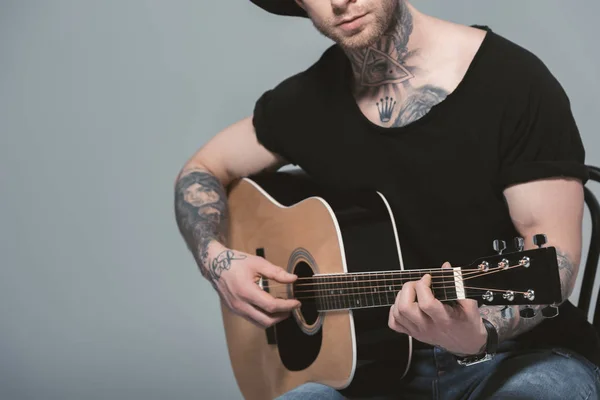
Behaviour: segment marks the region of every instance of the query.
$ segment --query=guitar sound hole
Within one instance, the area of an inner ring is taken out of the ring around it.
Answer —
[[[312,325],[316,322],[319,315],[317,308],[316,296],[319,288],[313,284],[311,277],[315,274],[312,269],[306,262],[299,262],[295,267],[294,272],[298,277],[297,281],[294,284],[294,295],[300,300],[302,304],[300,311],[304,320],[307,325]]]
[[[293,317],[284,320],[277,324],[276,333],[276,340],[281,361],[286,368],[291,371],[301,371],[310,366],[317,358],[321,350],[323,330],[317,309],[317,305],[311,277],[315,275],[309,263],[302,261],[297,262],[294,260],[293,272],[300,278],[293,285],[293,295],[301,301],[302,307],[294,313]]]

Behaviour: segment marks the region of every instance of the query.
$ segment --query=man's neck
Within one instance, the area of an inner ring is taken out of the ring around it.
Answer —
[[[354,76],[354,90],[359,93],[372,90],[383,85],[399,84],[413,78],[414,69],[407,65],[407,60],[415,55],[424,39],[421,34],[422,30],[414,29],[420,22],[420,17],[414,8],[405,1],[400,0],[391,25],[385,34],[369,47],[360,49],[344,49],[351,62]]]

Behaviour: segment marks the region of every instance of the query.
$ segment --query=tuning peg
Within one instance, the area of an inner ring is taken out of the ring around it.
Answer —
[[[544,246],[547,242],[547,238],[545,234],[536,234],[533,238],[533,243],[540,248]]]
[[[548,306],[542,309],[542,315],[546,318],[553,318],[559,315],[559,310],[557,306]]]
[[[498,252],[500,255],[506,248],[506,242],[501,240],[494,240],[493,242],[493,246],[494,250]]]
[[[520,237],[515,237],[514,241],[515,245],[515,247],[519,252],[523,251],[525,245],[524,238]]]
[[[514,311],[512,307],[511,306],[507,306],[501,310],[501,316],[505,319],[510,319],[514,318]]]
[[[528,319],[534,318],[536,315],[536,314],[535,310],[528,305],[529,306],[526,306],[520,310],[520,314],[521,318]]]

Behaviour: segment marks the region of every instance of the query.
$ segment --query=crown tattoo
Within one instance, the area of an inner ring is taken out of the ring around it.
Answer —
[[[381,122],[389,122],[396,104],[393,98],[386,96],[385,99],[381,98],[380,101],[376,103],[379,113]]]

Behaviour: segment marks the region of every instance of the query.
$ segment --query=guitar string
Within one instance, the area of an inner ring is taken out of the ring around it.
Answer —
[[[465,278],[462,279],[463,281],[494,273],[506,271],[514,268],[521,267],[525,266],[521,264],[515,264],[517,265],[510,266],[506,268],[500,267],[494,268],[487,271],[477,270],[470,274]],[[382,279],[366,280],[360,280],[356,281],[354,280],[338,281],[322,282],[302,284],[294,285],[297,286],[304,286],[311,285],[313,286],[317,284],[322,285],[336,285],[353,283],[372,282],[381,282],[382,280],[386,281],[386,278]],[[274,288],[285,286],[289,286],[291,284],[276,284],[274,285],[269,285],[269,289]],[[440,278],[436,276],[435,278],[432,273],[432,283]],[[442,275],[442,279],[452,277]],[[340,275],[341,277],[345,277],[345,275]],[[393,280],[393,277],[388,279]]]
[[[378,288],[385,287],[394,287],[399,286],[401,287],[405,284],[401,283],[402,284],[393,284],[391,285],[387,284],[375,286],[369,286],[347,287],[346,290],[362,290]],[[354,292],[342,294],[338,294],[324,295],[321,297],[343,296],[347,296],[361,294],[370,294],[373,296],[377,293],[385,293],[390,291],[383,290],[378,292],[368,292],[358,293]],[[436,281],[436,283],[453,283],[453,286],[431,286],[431,290],[442,289],[456,289],[456,284],[452,281],[441,281],[443,282]],[[331,287],[326,289],[306,290],[294,291],[294,294],[303,293],[313,293],[323,291],[330,291]],[[516,293],[527,293],[523,292],[516,291],[509,289],[486,289],[472,288],[472,289],[476,290],[486,290],[501,292],[505,292],[512,291]],[[519,267],[522,265],[515,265],[507,269]],[[466,289],[471,289],[469,286],[465,286]],[[468,278],[463,280],[473,279],[472,278]],[[494,271],[496,273],[502,271]],[[333,290],[339,290],[338,288]]]
[[[320,281],[324,278],[326,278],[329,276],[321,275],[314,275],[312,278],[316,277],[319,278],[320,282],[306,283],[302,283],[294,285],[296,287],[305,286],[324,285],[328,285],[334,283],[362,282],[377,282],[388,279],[393,280],[398,278],[388,278],[366,279],[362,279],[346,281],[342,281],[336,282],[337,281],[326,282]],[[504,269],[503,267],[492,268],[487,271],[479,270],[467,273],[462,273],[461,276],[470,276],[476,274],[490,271],[494,271]],[[454,278],[454,271],[450,270],[448,274],[442,274],[444,278]],[[271,285],[268,287],[273,288],[290,285],[288,284],[277,284]],[[368,276],[365,273],[364,277],[373,278],[372,276]],[[401,279],[411,279],[411,277],[407,277],[405,278],[399,278]],[[437,277],[432,277],[432,279],[437,279]]]
[[[432,280],[432,289],[436,289],[457,288],[454,280],[447,281],[445,280],[439,280],[436,278]],[[383,285],[372,286],[374,285],[366,286],[350,287],[346,287],[347,290],[368,289],[390,286],[383,281]],[[294,291],[294,293],[305,293],[309,292],[311,293],[315,292],[332,290],[331,286],[330,288],[311,290],[306,290]],[[503,269],[491,272],[487,272],[481,275],[486,275],[490,273],[496,273],[515,268],[523,266],[519,264]],[[435,286],[434,283],[441,283],[443,284],[448,283],[452,283],[452,286]],[[476,276],[465,278],[464,277],[463,282],[478,277]],[[373,282],[381,283],[381,281],[375,280]],[[339,282],[330,282],[333,284],[337,284]],[[358,284],[365,281],[359,281]],[[401,287],[404,283],[400,283]],[[395,286],[393,283],[391,286]],[[339,290],[338,288],[333,290]]]
[[[351,296],[348,294],[332,294],[334,295],[316,296],[308,296],[298,297],[292,298],[297,300],[314,299],[322,299],[326,300],[332,297]],[[506,292],[506,290],[498,289],[494,289],[471,287],[465,287],[466,289],[484,292],[490,291],[495,292]],[[372,292],[362,292],[360,293],[352,293],[351,295],[372,295]],[[388,290],[386,291],[382,291],[377,293],[397,293],[397,290]],[[511,291],[515,294],[522,294],[526,296],[527,292],[515,291]],[[438,298],[438,300],[443,301],[443,300]],[[457,298],[453,300],[458,300]]]
[[[456,266],[451,268],[440,268],[440,267],[433,269],[404,270],[394,271],[375,271],[371,272],[351,273],[346,273],[344,272],[332,274],[316,274],[310,277],[299,277],[297,281],[301,280],[312,279],[313,276],[320,277],[331,277],[340,276],[369,274],[376,275],[409,275],[414,273],[418,273],[422,272],[432,274],[437,274],[445,272],[453,271],[454,268],[461,268],[461,272],[474,271],[472,272],[482,271],[478,268],[473,268],[469,269],[462,267],[458,267]]]
[[[460,267],[454,267],[450,268],[444,268],[411,270],[389,271],[379,271],[356,273],[347,273],[325,274],[316,274],[310,277],[299,277],[296,281],[312,279],[315,277],[326,278],[334,277],[338,276],[340,277],[355,276],[378,275],[408,275],[417,274],[426,271],[430,272],[426,272],[432,275],[437,274],[442,274],[447,273],[451,271],[454,272],[452,268],[461,268],[461,272],[463,275],[472,274],[480,272],[487,272],[479,268],[471,269],[464,269]],[[502,267],[495,267],[490,269],[504,268]]]

